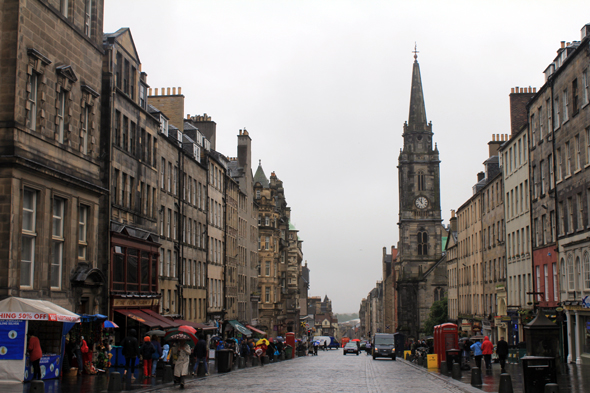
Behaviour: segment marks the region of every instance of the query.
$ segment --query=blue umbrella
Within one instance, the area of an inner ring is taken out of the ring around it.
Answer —
[[[119,326],[113,322],[108,320],[105,320],[103,324],[104,328],[119,328]]]

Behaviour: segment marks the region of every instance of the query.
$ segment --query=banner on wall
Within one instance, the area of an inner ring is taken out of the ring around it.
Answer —
[[[0,360],[22,360],[24,352],[26,329],[26,321],[17,321],[5,320],[0,322]]]

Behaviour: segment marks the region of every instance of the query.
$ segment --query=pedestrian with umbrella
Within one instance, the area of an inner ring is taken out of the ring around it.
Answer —
[[[174,370],[175,383],[179,383],[181,389],[184,389],[184,379],[187,374],[188,376],[189,365],[190,359],[191,349],[189,345],[185,339],[178,340],[178,355]]]
[[[157,335],[152,335],[151,340],[155,350],[154,354],[152,356],[152,370],[151,374],[154,378],[156,375],[156,371],[159,358],[162,356],[162,347],[159,341],[159,339]]]
[[[199,334],[198,341],[196,345],[194,350],[195,360],[194,369],[193,367],[192,373],[194,376],[197,372],[199,363],[204,363],[205,375],[207,376],[209,375],[208,371],[207,358],[207,344],[203,334]]]
[[[122,353],[125,358],[126,362],[125,370],[124,375],[127,375],[128,370],[131,369],[131,373],[130,374],[132,379],[134,378],[135,364],[136,360],[139,355],[139,345],[136,336],[136,332],[134,329],[130,329],[129,334],[122,342]]]

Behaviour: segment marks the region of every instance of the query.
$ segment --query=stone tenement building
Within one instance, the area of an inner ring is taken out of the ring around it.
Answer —
[[[415,59],[413,70],[409,117],[403,132],[404,144],[399,156],[398,170],[399,174],[399,253],[395,271],[397,279],[398,301],[397,319],[399,331],[408,337],[416,339],[421,337],[424,321],[428,318],[432,301],[441,299],[445,296],[447,283],[446,266],[443,262],[442,246],[444,229],[441,222],[439,155],[437,147],[433,145],[432,123],[427,122],[419,65]]]
[[[567,343],[562,352],[568,362],[590,364],[590,350],[587,337],[590,320],[590,242],[588,238],[590,227],[590,73],[590,23],[581,29],[581,40],[569,43],[563,42],[554,59],[545,70],[545,83],[528,103],[531,179],[531,213],[533,217],[533,271],[535,290],[535,301],[548,315],[555,314],[558,305],[564,308],[567,327]]]
[[[109,186],[110,192],[101,207],[101,219],[109,224],[110,239],[103,245],[109,244],[109,301],[110,317],[121,326],[125,326],[124,314],[113,312],[118,311],[124,312],[131,307],[158,310],[160,299],[158,288],[158,266],[160,240],[156,232],[158,192],[157,147],[159,121],[148,112],[147,101],[147,75],[141,71],[141,65],[129,28],[123,28],[114,33],[104,35],[103,44],[104,52],[102,74],[102,144],[104,152],[104,168],[102,172],[104,184]]]
[[[105,153],[101,139],[101,108],[100,104],[103,25],[103,1],[5,0],[0,5],[2,54],[0,58],[0,152],[1,204],[0,298],[11,296],[49,300],[72,311],[82,313],[106,312],[107,256],[104,246],[108,227],[100,219],[99,208],[109,192],[101,177],[102,163]]]
[[[253,175],[251,160],[251,139],[248,130],[239,130],[238,138],[237,157],[231,158],[228,166],[229,176],[238,183],[238,204],[237,261],[237,319],[241,321],[250,321],[257,324],[260,295],[255,295],[258,291],[258,205],[254,198]]]

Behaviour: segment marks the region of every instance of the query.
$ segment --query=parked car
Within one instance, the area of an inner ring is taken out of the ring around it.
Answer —
[[[357,342],[349,342],[344,346],[343,351],[343,355],[345,355],[348,353],[355,353],[358,357],[359,353],[359,348],[356,343]]]

